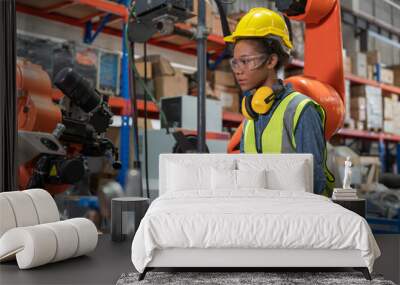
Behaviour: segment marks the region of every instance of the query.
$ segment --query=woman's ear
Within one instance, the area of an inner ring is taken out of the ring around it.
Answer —
[[[275,69],[275,67],[278,63],[279,59],[277,54],[272,54],[267,61],[267,68],[270,69]]]

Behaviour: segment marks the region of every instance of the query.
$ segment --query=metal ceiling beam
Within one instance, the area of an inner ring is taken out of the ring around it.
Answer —
[[[17,12],[25,13],[27,14],[36,16],[47,19],[78,27],[83,28],[85,28],[85,23],[81,23],[75,18],[74,18],[56,13],[45,13],[42,11],[36,8],[22,4],[18,3],[17,2],[16,7]],[[114,29],[109,27],[105,27],[103,30],[104,33],[116,36],[120,36],[122,35],[122,31],[117,29]]]
[[[60,2],[52,5],[46,6],[48,7],[41,8],[42,11],[46,13],[51,13],[59,9],[60,9],[68,7],[75,5],[77,5],[77,3],[73,1],[69,0],[70,1],[66,1]]]
[[[100,11],[100,13],[98,10],[97,12],[90,14],[89,15],[79,19],[79,23],[83,24],[87,22],[88,21],[92,20],[94,18],[99,17],[99,18],[106,15],[108,13],[104,12]]]

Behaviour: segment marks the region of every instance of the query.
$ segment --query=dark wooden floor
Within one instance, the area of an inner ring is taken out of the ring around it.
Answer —
[[[117,243],[111,242],[109,235],[100,235],[98,245],[95,251],[87,255],[59,262],[46,265],[32,269],[24,270],[19,270],[16,261],[0,264],[0,285],[19,284],[115,284],[122,273],[134,271],[130,256],[131,241],[127,241],[122,243]]]
[[[101,235],[96,250],[88,255],[28,270],[19,270],[16,261],[0,264],[0,285],[21,284],[115,284],[122,273],[131,272],[135,271],[131,261],[130,254],[131,241],[119,243],[111,242],[109,235]],[[400,262],[400,235],[381,235],[376,237],[377,241],[382,252],[382,256],[376,261],[374,273],[383,274],[385,278],[399,284],[400,278],[400,271],[398,270]],[[282,271],[313,271],[313,269],[285,269]],[[333,268],[320,271],[346,271],[352,269],[346,269]],[[280,271],[276,268],[271,271]],[[179,269],[183,271],[192,269]]]

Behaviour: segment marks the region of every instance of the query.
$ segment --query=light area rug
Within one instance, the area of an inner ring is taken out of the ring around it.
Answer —
[[[144,280],[138,281],[139,273],[130,273],[122,274],[116,284],[119,285],[138,285],[156,284],[161,285],[166,284],[173,285],[196,284],[231,285],[261,284],[272,285],[279,284],[286,285],[309,284],[317,284],[332,285],[336,284],[345,285],[371,284],[376,285],[396,285],[394,282],[386,280],[380,275],[372,275],[373,281],[366,280],[361,272],[156,272],[152,271],[147,273]]]

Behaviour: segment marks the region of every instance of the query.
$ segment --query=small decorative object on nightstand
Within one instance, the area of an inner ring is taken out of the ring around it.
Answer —
[[[134,235],[139,226],[141,220],[145,214],[148,208],[150,203],[148,198],[138,197],[122,197],[118,198],[113,198],[111,204],[111,233],[112,241],[123,241],[126,239],[131,239]]]
[[[343,184],[343,188],[335,188],[332,197],[332,201],[340,205],[345,208],[354,212],[365,218],[366,204],[365,199],[359,199],[357,195],[357,190],[351,187],[351,183],[352,169],[351,171],[352,163],[348,156],[344,164],[345,164]]]
[[[350,161],[350,157],[347,157],[346,161],[345,162],[344,177],[343,182],[343,188],[335,188],[332,197],[332,199],[341,200],[356,200],[358,199],[357,195],[357,191],[350,186],[351,185],[351,181],[352,169],[351,171],[352,162]]]
[[[364,199],[357,199],[348,200],[332,199],[333,202],[340,205],[345,208],[354,212],[365,218],[366,208],[366,200]]]

